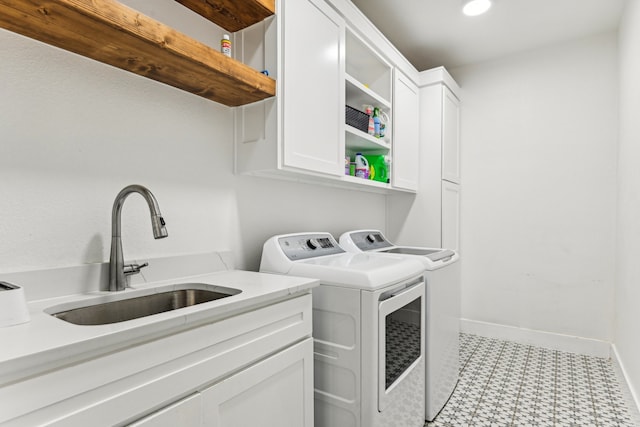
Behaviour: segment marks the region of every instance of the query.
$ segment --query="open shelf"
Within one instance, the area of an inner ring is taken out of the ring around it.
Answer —
[[[345,76],[346,99],[351,102],[359,106],[363,104],[369,104],[384,108],[388,111],[391,107],[390,101],[384,98],[347,73]]]
[[[390,144],[383,139],[377,138],[349,125],[345,125],[345,137],[346,149],[350,151],[357,151],[380,154],[386,154],[390,148]]]
[[[274,80],[247,66],[185,35],[114,0],[0,0],[0,27],[78,54],[169,85],[229,106],[243,105],[275,96],[276,84]],[[260,3],[267,0],[237,0],[235,10],[242,10],[245,5]]]
[[[392,66],[387,62],[359,36],[349,29],[346,30],[346,73],[356,81],[368,88],[388,103],[391,99]]]
[[[345,43],[345,103],[353,108],[364,111],[369,107],[379,109],[381,122],[387,126],[384,138],[377,138],[352,126],[345,124],[344,128],[345,138],[345,154],[352,162],[358,152],[366,156],[385,156],[389,159],[387,163],[391,163],[392,153],[392,102],[392,66],[381,58],[377,52],[368,45],[363,39],[347,27]],[[346,183],[357,185],[372,190],[387,191],[393,188],[388,182],[382,182],[345,175],[342,180]]]
[[[347,175],[341,177],[342,181],[363,186],[367,186],[380,189],[389,189],[391,188],[390,184],[377,181],[368,179],[365,179],[353,176]]]

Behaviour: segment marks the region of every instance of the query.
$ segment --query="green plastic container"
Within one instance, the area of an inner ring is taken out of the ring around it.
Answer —
[[[388,183],[390,179],[390,164],[389,157],[385,155],[365,155],[370,167],[370,173],[369,178],[373,180],[385,183]]]

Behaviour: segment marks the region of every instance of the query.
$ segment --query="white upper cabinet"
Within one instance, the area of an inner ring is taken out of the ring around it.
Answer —
[[[417,173],[418,95],[410,74],[394,78],[395,63],[389,62],[389,45],[369,22],[360,22],[352,16],[355,7],[349,3],[321,0],[277,0],[276,16],[233,34],[236,59],[256,69],[265,69],[277,82],[277,97],[235,108],[235,173],[283,177],[295,180],[341,186],[367,191],[388,192],[393,190],[415,192],[418,187]],[[369,179],[353,176],[350,170],[359,152],[369,161]],[[379,110],[380,124],[379,132],[369,132],[368,107]],[[394,96],[395,85],[401,93]]]
[[[238,58],[256,68],[265,69],[278,80],[277,97],[236,108],[235,121],[236,172],[264,174],[311,174],[323,176],[342,176],[344,172],[344,134],[343,130],[344,114],[344,41],[345,24],[341,16],[323,0],[278,1],[276,17],[234,34]]]
[[[283,72],[280,81],[282,85],[282,120],[283,166],[334,175],[344,175],[344,136],[342,129],[343,116],[341,106],[344,102],[344,39],[345,25],[341,17],[322,0],[298,0],[282,2],[279,16],[283,24],[282,54]]]
[[[417,86],[402,73],[396,70],[394,85],[394,133],[393,156],[393,187],[417,191],[419,179],[419,119],[419,94]]]
[[[459,101],[453,93],[448,87],[443,86],[442,103],[443,114],[442,117],[442,179],[453,183],[460,184],[460,123]]]
[[[460,249],[460,195],[461,187],[459,122],[460,118],[460,103],[456,94],[460,93],[460,88],[449,73],[442,67],[420,72],[418,96],[419,100],[419,150],[415,152],[419,170],[419,190],[416,195],[409,198],[401,194],[390,195],[387,200],[387,231],[394,241],[404,244]],[[394,150],[396,157],[402,153],[403,141],[396,136]],[[398,110],[405,102],[395,105],[396,116]],[[397,83],[396,92],[400,91],[403,86]],[[396,128],[402,128],[401,121],[396,123]],[[411,112],[405,112],[402,117],[407,116]]]

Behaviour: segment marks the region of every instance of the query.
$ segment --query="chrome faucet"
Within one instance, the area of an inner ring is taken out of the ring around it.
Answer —
[[[119,192],[115,199],[112,211],[112,235],[110,259],[109,282],[109,291],[120,291],[126,289],[126,276],[139,273],[141,268],[146,267],[148,263],[140,265],[136,264],[124,265],[121,235],[121,212],[124,201],[128,195],[135,192],[141,194],[146,201],[150,209],[153,234],[155,239],[166,238],[168,234],[165,226],[165,222],[161,214],[157,201],[151,192],[146,188],[140,185],[129,185]]]

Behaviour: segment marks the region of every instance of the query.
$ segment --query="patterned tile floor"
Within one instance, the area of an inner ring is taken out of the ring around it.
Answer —
[[[461,376],[454,394],[434,422],[425,424],[426,427],[496,426],[500,427],[531,426],[539,427],[550,426],[635,427],[640,425],[637,420],[633,420],[623,395],[611,362],[605,359],[552,350],[466,334],[461,334],[460,348]]]

